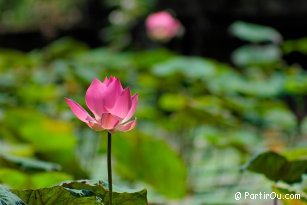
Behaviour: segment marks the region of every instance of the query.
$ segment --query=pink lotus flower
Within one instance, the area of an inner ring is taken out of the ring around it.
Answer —
[[[74,101],[66,98],[66,101],[69,106],[71,110],[78,119],[84,122],[91,128],[97,131],[106,130],[111,133],[116,131],[120,131],[125,132],[132,130],[136,124],[136,120],[130,120],[134,114],[137,106],[138,100],[138,93],[131,97],[130,88],[123,89],[123,88],[118,78],[113,77],[107,78],[102,82],[95,78],[87,90],[85,97],[86,104],[90,111],[93,113],[94,117],[93,117],[80,105]]]
[[[172,16],[169,12],[165,11],[161,11],[161,12],[154,13],[148,16],[146,20],[146,24],[147,32],[150,38],[154,40],[163,41],[167,41],[176,36],[180,34],[182,30],[182,27],[179,21]]]

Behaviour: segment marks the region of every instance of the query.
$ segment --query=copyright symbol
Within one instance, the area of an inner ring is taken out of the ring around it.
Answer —
[[[236,192],[235,195],[235,200],[240,200],[241,198],[241,193],[240,192]]]

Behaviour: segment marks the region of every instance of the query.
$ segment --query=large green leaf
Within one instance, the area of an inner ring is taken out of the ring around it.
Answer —
[[[88,204],[88,205],[95,204],[99,205],[108,204],[109,199],[108,196],[108,191],[105,183],[101,182],[94,182],[86,180],[80,180],[71,182],[63,183],[59,185],[48,188],[44,188],[35,190],[12,190],[15,194],[19,196],[25,203],[33,205],[52,205],[54,204],[61,205]],[[147,205],[147,193],[145,189],[141,191],[132,193],[122,192],[118,192],[116,189],[113,193],[113,205]]]
[[[178,73],[182,74],[187,77],[199,79],[207,79],[211,77],[211,76],[215,74],[215,65],[210,61],[206,59],[195,57],[186,57],[180,56],[182,57],[176,57],[164,62],[157,64],[153,67],[153,73],[159,76],[167,76]]]
[[[235,64],[239,66],[244,66],[257,65],[261,66],[270,65],[279,61],[281,57],[281,55],[280,51],[278,47],[274,45],[246,45],[248,46],[243,46],[235,50],[232,55],[232,59]]]
[[[281,42],[282,38],[281,34],[276,30],[270,27],[239,21],[237,21],[230,26],[230,32],[235,36],[238,38],[255,43],[266,42],[268,41],[276,43]]]
[[[176,198],[182,197],[186,194],[187,188],[187,171],[183,162],[171,148],[168,144],[163,141],[139,132],[131,132],[124,135],[117,134],[113,135],[114,155],[117,161],[116,168],[120,175],[127,179],[134,180],[141,180],[146,182],[152,186],[157,191],[169,197]]]
[[[0,204],[3,205],[25,205],[25,203],[17,196],[15,194],[11,192],[3,186],[1,184],[0,186]]]
[[[254,157],[246,164],[242,168],[243,170],[247,170],[258,173],[262,174],[272,181],[283,181],[289,183],[293,183],[302,181],[302,175],[307,173],[307,160],[296,160],[290,161],[283,156],[272,151],[268,151],[257,155]]]

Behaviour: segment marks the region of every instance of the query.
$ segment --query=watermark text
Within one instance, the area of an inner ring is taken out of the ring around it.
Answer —
[[[267,193],[267,192],[252,193],[248,192],[236,192],[234,195],[235,200],[259,200],[276,199],[284,199],[289,200],[296,199],[300,199],[300,194],[282,194],[274,192]]]

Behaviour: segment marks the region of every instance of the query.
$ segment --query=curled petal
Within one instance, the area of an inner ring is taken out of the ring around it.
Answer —
[[[129,111],[128,112],[128,113],[123,120],[123,122],[125,122],[129,120],[134,114],[135,113],[138,102],[138,94],[136,94],[132,97],[131,102],[131,106]]]
[[[131,98],[130,89],[128,88],[124,90],[116,100],[115,104],[111,110],[110,108],[110,111],[112,114],[117,116],[121,118],[122,119],[124,119],[127,115],[131,107]]]
[[[78,119],[82,121],[87,123],[88,122],[91,120],[94,120],[88,113],[87,111],[83,109],[83,107],[74,101],[70,99],[66,98],[65,99],[71,110]]]
[[[120,120],[119,118],[109,113],[104,113],[103,115],[102,113],[101,120],[101,127],[103,127],[103,129],[108,130],[113,130],[118,124]]]
[[[93,121],[89,121],[87,124],[89,127],[96,131],[100,131],[105,129],[102,127],[101,126],[96,120],[91,120]]]
[[[124,124],[121,124],[117,125],[116,129],[123,132],[127,132],[133,129],[136,125],[136,120],[132,120],[134,121],[130,121]]]
[[[87,90],[85,98],[88,108],[92,111],[95,116],[96,119],[99,119],[102,113],[105,113],[106,111],[103,104],[104,94],[103,90],[104,91],[106,87],[106,86],[97,79],[94,79],[91,84]]]

